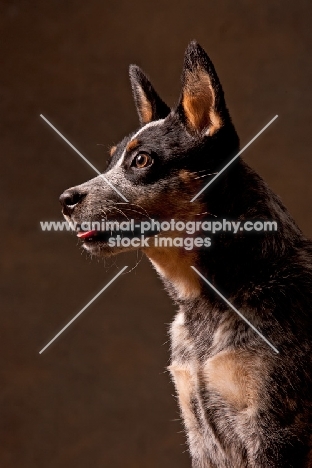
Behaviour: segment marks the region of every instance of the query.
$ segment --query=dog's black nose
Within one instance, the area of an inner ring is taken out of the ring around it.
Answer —
[[[67,214],[71,214],[71,213],[76,205],[82,201],[82,199],[87,195],[84,193],[80,193],[77,189],[73,188],[74,189],[69,189],[63,192],[59,198],[59,200]]]

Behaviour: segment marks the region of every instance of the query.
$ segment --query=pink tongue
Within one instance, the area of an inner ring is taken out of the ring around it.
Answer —
[[[97,231],[95,230],[91,230],[89,231],[85,231],[87,232],[82,231],[78,232],[77,235],[80,238],[87,238],[91,237],[95,234],[96,234]]]

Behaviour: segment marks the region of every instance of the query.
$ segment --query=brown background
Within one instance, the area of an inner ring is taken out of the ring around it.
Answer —
[[[38,116],[43,113],[100,169],[104,169],[108,147],[138,125],[127,76],[129,63],[136,63],[144,68],[165,100],[172,106],[179,96],[181,70],[184,48],[195,37],[208,51],[219,73],[233,118],[244,146],[276,113],[280,117],[246,152],[244,157],[280,195],[307,236],[312,236],[311,201],[312,92],[311,87],[311,4],[308,0],[251,2],[247,1],[124,1],[0,1],[1,47],[0,51],[1,165],[1,249],[2,277],[0,367],[1,372],[0,467],[66,468],[155,468],[190,467],[180,421],[173,388],[165,369],[170,354],[166,330],[175,310],[146,259],[131,273],[121,277],[41,356],[39,350],[118,272],[115,262],[92,261],[78,249],[74,236],[67,233],[41,233],[38,221],[61,219],[58,196],[64,189],[93,177],[93,172]],[[135,256],[117,258],[117,266],[135,265]]]

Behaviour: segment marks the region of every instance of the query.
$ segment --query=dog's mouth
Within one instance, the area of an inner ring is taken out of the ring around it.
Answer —
[[[107,244],[109,240],[110,237],[112,237],[112,233],[110,232],[94,230],[90,230],[88,231],[78,231],[77,233],[77,237],[83,241],[83,243],[91,244],[100,243]]]
[[[83,246],[88,249],[95,247],[99,248],[111,249],[110,243],[110,239],[117,239],[121,240],[125,237],[131,239],[135,237],[140,237],[140,229],[136,228],[132,231],[112,230],[107,231],[95,230],[87,230],[85,231],[80,228],[78,228],[76,236],[83,242]]]
[[[83,232],[85,231],[80,231],[77,233],[77,237],[79,237],[81,239],[89,239],[91,240],[97,233],[97,231],[95,230],[90,230],[90,231]]]

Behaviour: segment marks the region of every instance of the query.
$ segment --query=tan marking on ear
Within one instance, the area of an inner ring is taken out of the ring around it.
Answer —
[[[134,150],[139,144],[139,140],[137,139],[133,139],[135,140],[132,140],[128,143],[126,147],[127,151],[129,151]]]
[[[185,89],[183,92],[182,104],[184,108],[185,115],[192,129],[198,132],[208,129],[210,135],[214,134],[222,125],[222,121],[215,108],[215,94],[208,74],[202,70],[198,70],[186,76],[186,82]]]
[[[142,121],[143,124],[146,124],[152,121],[153,114],[152,109],[151,103],[149,102],[141,88],[137,88],[140,95],[140,102],[139,107],[140,114]]]
[[[113,156],[116,151],[117,148],[118,147],[114,146],[110,148],[109,153],[111,157]]]
[[[193,299],[199,296],[201,292],[201,288],[198,275],[190,267],[195,264],[195,256],[194,252],[188,252],[187,254],[183,248],[167,247],[152,247],[143,250],[151,261],[157,272],[171,283],[175,288],[180,298],[187,299]],[[169,237],[169,232],[168,234],[164,237]]]
[[[221,119],[219,115],[216,113],[214,109],[210,111],[210,115],[209,113],[211,123],[208,129],[209,131],[209,135],[211,136],[215,133],[221,128],[223,124]]]
[[[205,364],[203,370],[203,375],[208,387],[217,392],[221,397],[240,411],[248,409],[254,411],[257,405],[260,390],[259,385],[263,379],[260,375],[264,365],[260,358],[246,351],[236,350],[230,351],[223,351],[208,360]]]

